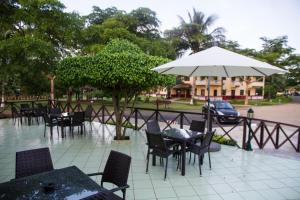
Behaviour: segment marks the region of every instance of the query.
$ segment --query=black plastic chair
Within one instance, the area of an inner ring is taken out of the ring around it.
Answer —
[[[40,148],[38,149],[34,149],[25,151],[17,152],[16,153],[16,160],[15,177],[16,179],[44,172],[50,171],[54,169],[53,166],[49,148]]]
[[[126,196],[126,189],[130,186],[127,184],[130,167],[131,159],[131,157],[122,153],[115,151],[112,150],[110,153],[103,172],[101,173],[96,173],[88,174],[88,176],[102,175],[101,184],[102,188],[104,182],[111,183],[117,186],[118,187],[110,190],[108,191],[112,194],[110,194],[112,197],[112,199],[123,199],[125,200]],[[113,194],[115,192],[121,190],[123,194],[123,198],[122,198],[117,195]]]
[[[164,181],[166,178],[167,174],[168,158],[170,155],[177,154],[180,156],[180,154],[181,152],[177,149],[176,148],[172,150],[170,148],[174,147],[172,146],[167,146],[165,141],[162,135],[161,134],[153,133],[146,131],[146,134],[148,143],[147,160],[146,173],[148,173],[148,168],[150,156],[151,153],[153,157],[154,156],[157,156],[161,158],[165,158],[166,159],[165,170]],[[177,168],[179,167],[180,159],[179,157],[178,161]],[[176,145],[178,144],[174,144],[174,146]]]
[[[217,130],[215,130],[211,132],[207,132],[204,137],[200,145],[198,143],[194,144],[190,144],[190,145],[187,150],[193,153],[198,156],[199,167],[200,175],[202,175],[201,166],[203,162],[203,158],[205,153],[208,153],[209,163],[210,170],[211,168],[210,148],[210,145],[213,137],[216,131]]]
[[[81,130],[81,134],[83,134],[83,130],[85,118],[85,113],[83,112],[74,112],[74,116],[73,114],[71,122],[70,125],[72,135],[73,133],[74,126],[75,128],[77,125],[78,129],[80,126]]]

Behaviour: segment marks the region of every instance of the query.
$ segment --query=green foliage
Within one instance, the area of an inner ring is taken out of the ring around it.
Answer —
[[[132,98],[141,92],[149,89],[155,86],[171,84],[172,78],[164,75],[161,75],[150,69],[168,61],[167,59],[148,55],[143,53],[137,46],[125,40],[112,40],[100,53],[95,56],[86,56],[70,57],[61,61],[56,71],[57,77],[64,85],[79,87],[85,85],[89,85],[102,90],[106,93],[111,94],[113,101],[116,118],[116,130],[118,139],[122,138],[121,129],[123,115],[127,106]],[[120,108],[122,99],[124,99],[123,108]]]
[[[182,54],[188,49],[192,49],[193,53],[198,52],[212,46],[218,42],[223,40],[225,36],[223,35],[224,31],[223,27],[218,27],[214,29],[210,32],[208,30],[216,20],[216,17],[212,15],[212,16],[205,17],[204,13],[200,12],[193,8],[193,15],[188,11],[189,21],[190,22],[186,22],[180,15],[179,17],[181,22],[180,26],[170,30],[165,31],[165,35],[172,43],[175,48],[178,55]]]
[[[237,142],[235,140],[229,139],[226,138],[221,135],[219,135],[215,134],[213,137],[212,141],[216,142],[220,144],[232,146],[236,146],[237,144]]]
[[[165,85],[170,83],[171,79],[167,76],[160,75],[150,69],[168,61],[163,58],[146,55],[135,45],[130,44],[128,41],[116,40],[112,40],[100,53],[95,56],[84,56],[64,59],[60,64],[57,71],[57,76],[67,85],[79,86],[83,84],[88,84],[111,93],[112,90],[119,90],[119,92],[124,93],[135,91],[138,92],[151,88],[158,85]],[[118,43],[119,47],[120,51],[118,51]],[[127,52],[124,50],[128,49]]]

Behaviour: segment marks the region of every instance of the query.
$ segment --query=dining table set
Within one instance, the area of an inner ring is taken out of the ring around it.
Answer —
[[[49,148],[36,149],[28,150],[16,153],[16,174],[15,179],[0,184],[0,200],[10,200],[14,199],[19,200],[59,200],[63,199],[68,200],[118,200],[125,199],[126,188],[130,187],[127,183],[128,176],[130,168],[131,157],[123,153],[112,150],[109,155],[105,166],[103,172],[98,172],[90,174],[85,173],[75,166],[71,166],[58,169],[54,169],[53,166],[50,153]],[[94,180],[90,176],[102,176],[101,183],[100,185]],[[111,189],[103,186],[103,182],[112,183],[116,186]],[[123,198],[116,194],[117,191],[122,191],[123,195]]]
[[[149,159],[152,154],[152,166],[156,166],[156,158],[159,157],[160,159],[160,164],[163,164],[164,158],[166,161],[165,168],[165,172],[164,179],[166,180],[167,176],[168,162],[168,157],[173,156],[177,161],[177,169],[181,169],[181,174],[183,177],[186,173],[186,154],[190,152],[189,164],[191,160],[192,154],[194,154],[194,164],[197,156],[198,158],[200,176],[202,173],[201,166],[203,163],[204,156],[207,152],[209,160],[209,166],[211,170],[210,147],[215,131],[210,131],[206,130],[206,120],[192,120],[191,124],[189,129],[186,129],[173,127],[166,129],[161,130],[158,120],[150,120],[147,122],[147,126],[146,133],[147,141],[146,145],[148,146],[147,157],[146,174],[149,170]]]

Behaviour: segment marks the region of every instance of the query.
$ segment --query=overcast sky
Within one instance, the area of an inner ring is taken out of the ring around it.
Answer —
[[[187,19],[187,11],[192,12],[193,7],[207,15],[217,15],[218,17],[214,27],[221,26],[227,30],[225,34],[227,39],[238,41],[243,48],[250,48],[261,49],[261,42],[259,38],[265,36],[269,38],[273,38],[284,35],[288,35],[289,46],[295,48],[297,53],[300,53],[300,0],[215,0],[60,0],[67,7],[66,11],[76,11],[82,15],[90,14],[93,4],[103,9],[114,6],[121,10],[129,12],[139,7],[147,7],[156,12],[158,18],[161,22],[160,31],[170,29],[179,25],[179,20],[177,16],[179,15]]]

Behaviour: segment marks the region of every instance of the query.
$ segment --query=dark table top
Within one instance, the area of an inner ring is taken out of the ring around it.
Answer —
[[[0,184],[0,199],[20,199],[18,200],[27,199],[66,199],[70,200],[75,199],[80,199],[100,192],[104,193],[108,191],[100,186],[75,166],[64,168],[38,174],[31,176],[13,180]],[[44,186],[48,184],[53,182],[54,186],[54,191],[45,191]]]
[[[192,140],[194,139],[203,137],[204,134],[200,132],[193,131],[184,129],[172,128],[171,129],[165,130],[163,133],[164,137],[166,137],[172,139],[186,141]]]

